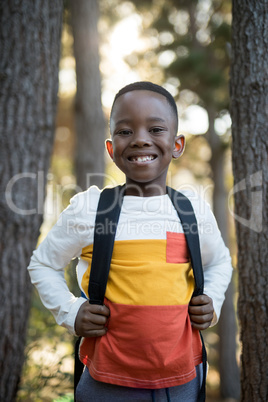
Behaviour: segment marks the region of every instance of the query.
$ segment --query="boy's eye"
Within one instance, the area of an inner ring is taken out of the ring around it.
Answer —
[[[159,127],[154,127],[149,130],[151,133],[159,133],[165,130],[163,129],[165,128]]]
[[[117,131],[117,134],[125,136],[126,135],[127,135],[131,134],[131,130],[125,129]]]

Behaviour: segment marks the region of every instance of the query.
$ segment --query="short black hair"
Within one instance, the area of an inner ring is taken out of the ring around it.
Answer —
[[[136,90],[145,90],[155,92],[160,94],[164,96],[168,102],[171,107],[173,112],[174,112],[176,124],[176,132],[177,134],[178,126],[178,113],[176,104],[174,99],[172,95],[164,88],[158,85],[148,81],[138,81],[140,82],[135,82],[127,85],[121,89],[119,91],[115,96],[112,106],[111,111],[111,115],[116,101],[120,96],[128,92]]]

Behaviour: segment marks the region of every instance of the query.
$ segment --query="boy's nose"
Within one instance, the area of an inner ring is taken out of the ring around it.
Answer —
[[[135,133],[130,144],[131,147],[136,147],[151,146],[151,140],[149,134],[145,131],[143,130],[139,130],[141,131]]]

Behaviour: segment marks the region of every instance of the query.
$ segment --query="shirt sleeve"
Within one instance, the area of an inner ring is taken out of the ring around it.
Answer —
[[[198,223],[200,238],[201,257],[204,271],[204,294],[205,294],[212,298],[215,313],[213,318],[212,325],[216,324],[220,316],[221,308],[225,298],[225,293],[231,280],[233,267],[232,266],[230,253],[223,240],[215,218],[208,204],[204,200],[199,199],[198,213],[196,213]]]
[[[70,205],[62,212],[57,222],[40,245],[33,253],[28,269],[32,282],[37,289],[44,306],[50,310],[55,318],[57,323],[67,328],[73,334],[75,334],[74,325],[76,316],[80,307],[86,300],[81,297],[75,297],[69,290],[64,275],[64,269],[73,258],[80,256],[82,247],[79,235],[79,228],[76,221],[75,210],[78,202],[76,195],[71,201]]]

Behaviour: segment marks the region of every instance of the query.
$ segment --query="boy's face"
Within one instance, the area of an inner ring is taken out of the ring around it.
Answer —
[[[126,180],[127,188],[138,186],[143,190],[143,194],[147,195],[162,194],[166,192],[166,176],[172,157],[177,158],[182,154],[184,147],[184,136],[176,137],[176,122],[174,114],[171,107],[166,99],[163,95],[150,91],[144,90],[134,90],[126,93],[120,96],[115,102],[110,121],[110,127],[112,139],[106,142],[108,152],[111,157],[120,170],[126,175]],[[127,194],[132,192],[127,190]]]

